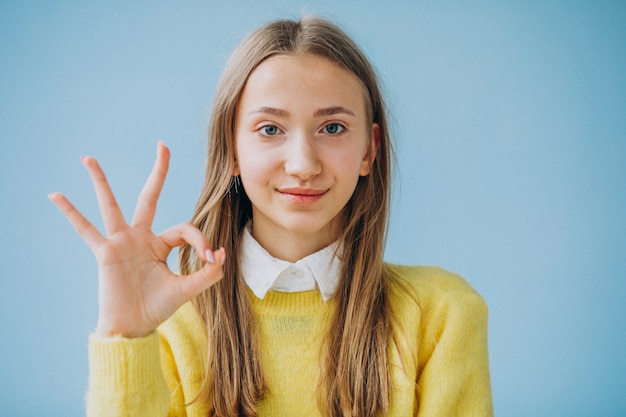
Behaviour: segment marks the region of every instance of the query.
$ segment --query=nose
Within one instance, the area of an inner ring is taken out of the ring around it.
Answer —
[[[318,151],[314,145],[314,138],[310,137],[304,133],[298,133],[289,138],[290,145],[287,149],[285,160],[285,170],[288,175],[294,176],[305,181],[314,177],[320,173],[322,169],[322,165],[318,155]]]

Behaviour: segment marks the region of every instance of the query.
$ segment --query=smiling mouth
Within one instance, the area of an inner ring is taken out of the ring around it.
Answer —
[[[276,190],[282,194],[302,196],[316,196],[325,194],[327,190],[323,189],[316,189],[296,188],[285,188]]]
[[[321,199],[325,195],[328,190],[313,189],[295,188],[287,188],[283,189],[277,189],[278,192],[292,203],[299,205],[309,205],[314,203]]]

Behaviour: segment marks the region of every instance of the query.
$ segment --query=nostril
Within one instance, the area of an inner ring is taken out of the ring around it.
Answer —
[[[288,152],[285,162],[285,170],[287,174],[299,177],[304,180],[308,179],[320,173],[322,169],[322,165],[314,149],[310,146],[306,140],[296,140],[294,144]]]

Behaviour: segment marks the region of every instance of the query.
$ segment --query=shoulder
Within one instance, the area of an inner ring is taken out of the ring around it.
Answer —
[[[493,416],[489,370],[488,341],[488,312],[486,303],[467,281],[455,273],[435,267],[391,265],[387,264],[388,289],[394,342],[402,358],[406,358],[411,366],[410,380],[417,382],[417,393],[420,411],[427,415],[472,415]]]
[[[439,267],[427,266],[412,266],[392,264],[387,263],[386,267],[389,274],[389,288],[392,304],[416,303],[423,313],[445,306],[446,310],[463,311],[474,314],[482,311],[486,316],[487,306],[481,295],[462,277],[454,273]]]
[[[386,263],[385,265],[392,276],[405,282],[416,288],[420,288],[426,290],[445,292],[465,292],[477,294],[476,292],[466,280],[460,276],[443,268],[432,266],[414,266]]]

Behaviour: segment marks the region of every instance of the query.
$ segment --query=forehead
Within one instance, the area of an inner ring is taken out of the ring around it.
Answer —
[[[270,57],[265,60],[249,75],[240,98],[240,107],[254,106],[261,102],[268,102],[264,105],[288,105],[299,104],[299,107],[334,106],[339,105],[351,107],[360,113],[365,113],[365,89],[362,83],[353,73],[321,56],[310,54],[283,54]]]

